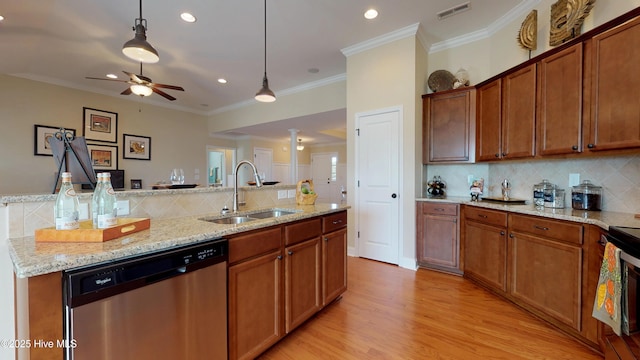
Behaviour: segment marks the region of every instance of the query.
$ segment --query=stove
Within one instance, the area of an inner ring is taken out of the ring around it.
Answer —
[[[617,247],[627,254],[635,258],[640,258],[640,228],[622,227],[614,226],[609,227],[609,235],[607,236],[607,240],[614,244]]]

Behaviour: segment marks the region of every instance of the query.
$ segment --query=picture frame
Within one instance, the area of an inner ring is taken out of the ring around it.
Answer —
[[[151,160],[151,138],[146,136],[126,134],[123,134],[123,158],[126,159],[147,160]]]
[[[104,142],[117,143],[117,125],[118,115],[117,113],[101,110],[85,107],[83,107],[83,134],[87,140]]]
[[[130,180],[131,184],[131,189],[142,189],[142,180],[140,179],[132,179]]]
[[[48,139],[49,137],[53,137],[55,133],[59,131],[62,128],[73,133],[74,137],[76,133],[76,129],[70,129],[62,127],[40,125],[34,124],[34,155],[41,156],[53,156]]]
[[[95,170],[116,170],[118,167],[118,147],[109,145],[87,144],[87,146],[92,165]]]

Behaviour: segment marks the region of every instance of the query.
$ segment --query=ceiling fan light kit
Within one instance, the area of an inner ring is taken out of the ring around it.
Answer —
[[[151,63],[155,63],[159,61],[159,56],[157,51],[146,39],[146,26],[147,22],[142,16],[142,0],[139,1],[140,12],[140,17],[135,20],[134,30],[135,34],[134,38],[126,42],[123,46],[122,51],[124,55],[138,62]]]
[[[136,95],[143,96],[148,96],[152,94],[153,92],[152,88],[142,84],[136,84],[130,86],[131,92]]]
[[[264,75],[262,84],[262,88],[256,93],[255,98],[257,101],[264,102],[274,102],[276,99],[275,95],[273,91],[269,89],[267,74],[267,49],[266,51],[267,43],[267,27],[266,20],[267,22],[266,7],[266,0],[264,0],[264,62]]]

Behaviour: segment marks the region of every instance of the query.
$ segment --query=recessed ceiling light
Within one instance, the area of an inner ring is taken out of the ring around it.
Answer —
[[[110,73],[111,74],[107,74],[106,77],[113,79],[117,79],[118,77],[117,75]]]
[[[179,16],[186,22],[192,23],[197,21],[196,17],[190,13],[186,12],[184,12]]]
[[[378,15],[378,11],[374,9],[369,9],[364,13],[364,17],[369,20],[375,19]]]
[[[4,20],[4,18],[1,14],[0,17],[0,21]]]
[[[227,82],[227,80],[223,78],[219,78],[217,81],[222,84],[226,84]]]

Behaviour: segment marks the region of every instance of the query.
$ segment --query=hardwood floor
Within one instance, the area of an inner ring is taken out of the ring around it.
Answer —
[[[422,269],[413,271],[374,261],[349,257],[348,262],[348,289],[341,299],[326,308],[262,355],[260,359],[434,359],[442,360],[499,359],[507,360],[526,359],[562,359],[601,360],[602,356],[506,301],[460,277]]]

